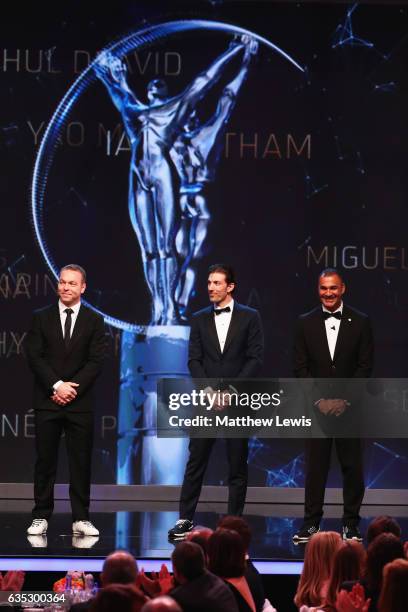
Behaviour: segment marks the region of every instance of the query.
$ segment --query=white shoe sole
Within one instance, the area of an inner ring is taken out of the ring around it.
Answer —
[[[33,531],[28,528],[26,534],[32,536],[41,536],[46,534],[47,532],[48,526],[42,531]]]

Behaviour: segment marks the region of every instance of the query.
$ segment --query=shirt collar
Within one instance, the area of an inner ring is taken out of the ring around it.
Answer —
[[[230,315],[231,314],[232,314],[234,306],[234,300],[232,297],[231,301],[224,307],[229,307],[231,311]],[[214,311],[220,309],[218,308],[214,308]]]
[[[323,312],[327,312],[331,314],[333,314],[339,312],[342,314],[343,310],[343,307],[344,305],[342,301],[340,305],[335,311],[331,311],[327,309],[327,308],[322,305],[322,310]]]
[[[60,315],[66,313],[64,312],[67,308],[71,308],[74,316],[77,316],[81,305],[81,302],[79,302],[73,306],[67,306],[62,303],[60,299],[58,302],[58,304]]]

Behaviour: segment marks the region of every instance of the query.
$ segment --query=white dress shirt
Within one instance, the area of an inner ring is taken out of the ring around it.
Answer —
[[[336,345],[341,321],[334,317],[330,317],[325,320],[326,335],[331,358],[333,360]],[[343,301],[335,312],[340,312],[342,315],[343,308]],[[327,312],[333,314],[323,306],[322,307],[323,312]]]
[[[58,304],[61,324],[63,337],[64,337],[65,323],[67,315],[64,311],[69,308],[73,311],[71,315],[71,322],[70,337],[72,337],[73,332],[75,324],[79,311],[81,303],[79,302],[72,306],[68,306],[64,305],[60,300]]]
[[[233,299],[225,306],[230,308],[230,312],[223,312],[219,314],[214,314],[215,324],[221,352],[223,352],[227,335],[231,320],[234,305],[234,301]],[[217,308],[213,309],[217,311]]]
[[[65,323],[67,315],[64,311],[69,307],[73,311],[71,315],[71,322],[70,337],[72,337],[73,332],[74,328],[78,315],[81,303],[79,302],[72,306],[68,306],[64,305],[60,300],[58,303],[60,319],[62,330],[62,334],[64,338],[65,330]],[[63,381],[60,380],[53,384],[53,389],[56,391]]]

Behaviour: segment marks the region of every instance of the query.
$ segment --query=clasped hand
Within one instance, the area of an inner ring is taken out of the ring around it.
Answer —
[[[347,407],[347,402],[343,399],[321,399],[317,405],[320,412],[325,416],[329,415],[333,415],[337,417],[344,413]]]
[[[230,393],[227,391],[222,392],[220,391],[215,391],[212,387],[208,387],[204,390],[206,394],[209,402],[212,409],[216,411],[222,411],[227,408],[230,404]]]
[[[77,392],[76,387],[80,386],[78,383],[70,382],[62,382],[54,392],[51,398],[53,402],[61,406],[64,406],[71,402],[77,396]]]

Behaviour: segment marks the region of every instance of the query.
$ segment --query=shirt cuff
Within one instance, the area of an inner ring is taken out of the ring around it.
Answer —
[[[57,391],[58,387],[65,381],[62,380],[60,380],[56,382],[52,387],[54,391]]]

